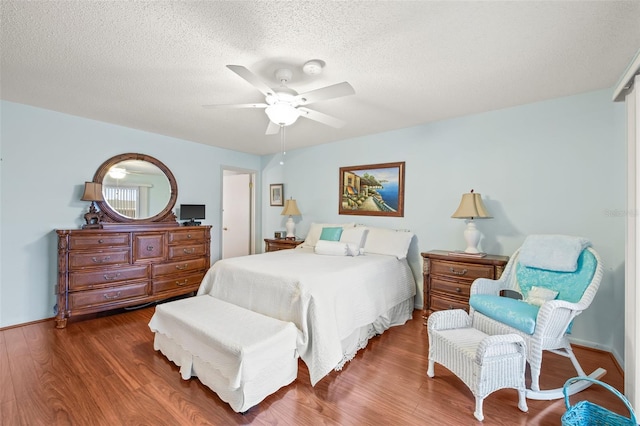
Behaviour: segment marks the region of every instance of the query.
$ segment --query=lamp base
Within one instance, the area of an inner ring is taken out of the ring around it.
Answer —
[[[291,215],[287,220],[285,225],[287,232],[286,238],[289,239],[295,239],[295,233],[294,235],[295,228],[295,224]]]
[[[467,243],[467,247],[464,252],[466,253],[473,254],[481,253],[477,247],[480,239],[480,233],[476,226],[474,222],[470,219],[467,223],[464,233],[464,237]]]
[[[88,213],[84,214],[84,218],[87,223],[82,226],[82,229],[103,229],[101,222],[103,216],[102,212],[97,210],[95,203],[93,200]]]

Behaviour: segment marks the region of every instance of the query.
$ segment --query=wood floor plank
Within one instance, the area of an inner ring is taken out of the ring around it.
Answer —
[[[456,425],[558,425],[565,410],[564,401],[528,401],[529,413],[522,413],[517,407],[517,392],[508,388],[489,395],[484,403],[485,422],[477,422],[473,416],[475,401],[472,394],[458,378],[442,366],[436,365],[435,378],[427,378],[428,344],[426,331],[418,310],[406,325],[393,328],[371,340],[342,371],[332,372],[314,387],[310,386],[309,371],[300,360],[298,380],[273,394],[243,415],[236,413],[196,378],[182,380],[178,368],[153,348],[153,335],[147,325],[154,311],[153,307],[110,315],[105,313],[90,319],[70,321],[67,329],[56,330],[52,322],[37,323],[0,331],[0,377],[3,385],[0,391],[1,424],[14,426],[84,424],[96,425],[137,424],[170,425],[381,425],[451,424]],[[601,366],[609,370],[603,380],[620,390],[623,385],[623,375],[609,353],[576,347],[574,351],[587,372]],[[541,383],[542,388],[561,386],[567,378],[576,375],[570,361],[557,355],[545,353]],[[586,399],[625,415],[625,405],[603,388],[593,386],[577,395],[575,400]]]

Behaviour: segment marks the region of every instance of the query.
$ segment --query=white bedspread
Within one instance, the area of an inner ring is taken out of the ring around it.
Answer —
[[[326,256],[315,254],[312,249],[295,249],[227,259],[216,262],[207,273],[198,291],[198,295],[207,294],[256,312],[285,321],[291,321],[302,331],[297,346],[300,356],[309,368],[312,386],[330,372],[343,359],[341,341],[357,329],[370,323],[393,307],[415,295],[415,281],[406,259],[400,260],[393,256],[368,254],[361,256]]]

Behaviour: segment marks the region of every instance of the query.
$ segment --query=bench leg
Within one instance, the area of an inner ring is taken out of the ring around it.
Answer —
[[[428,368],[427,373],[427,375],[431,378],[435,377],[434,376],[434,362],[433,360],[429,360]]]
[[[527,390],[523,389],[522,390],[518,390],[519,401],[518,406],[519,409],[524,412],[528,412],[528,407],[526,401],[526,391]]]
[[[474,415],[475,418],[480,421],[483,421],[484,418],[483,413],[483,400],[484,398],[476,396],[475,401],[476,399],[476,405]]]

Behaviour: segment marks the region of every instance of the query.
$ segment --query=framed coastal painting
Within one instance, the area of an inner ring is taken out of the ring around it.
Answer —
[[[377,164],[345,167],[340,167],[339,186],[339,214],[353,215],[404,217],[404,174],[405,162]]]
[[[283,184],[270,184],[270,206],[284,206]]]

